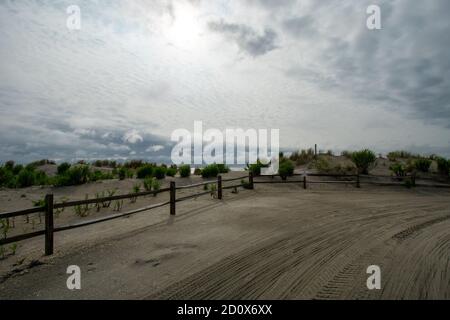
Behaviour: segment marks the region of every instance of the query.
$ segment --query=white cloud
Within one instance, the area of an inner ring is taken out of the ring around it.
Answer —
[[[155,145],[148,147],[146,150],[146,152],[157,152],[163,150],[165,147],[161,145]]]

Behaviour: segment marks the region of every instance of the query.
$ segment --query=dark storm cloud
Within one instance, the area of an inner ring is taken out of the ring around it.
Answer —
[[[284,19],[282,25],[286,33],[308,44],[313,48],[319,47],[324,48],[316,54],[317,62],[323,69],[313,69],[297,64],[291,65],[286,71],[287,76],[313,82],[322,87],[332,87],[347,91],[351,95],[378,102],[384,103],[393,110],[401,110],[409,116],[450,128],[450,29],[450,21],[448,17],[449,1],[441,0],[412,3],[408,1],[375,1],[381,6],[382,30],[370,31],[365,26],[366,19],[365,10],[371,1],[361,1],[354,13],[343,4],[341,13],[337,5],[333,14],[329,16],[326,12],[316,11]],[[348,29],[347,33],[323,29],[320,26],[331,21],[342,30]],[[346,17],[359,17],[359,25],[349,24]],[[310,40],[307,36],[316,29],[317,33]],[[322,75],[324,70],[332,77]],[[334,0],[323,3],[336,3]]]
[[[210,30],[220,33],[237,44],[239,48],[254,57],[263,55],[277,48],[275,43],[277,39],[277,34],[271,28],[265,28],[262,34],[259,33],[247,25],[241,24],[227,23],[223,20],[217,21],[209,22],[208,26]]]
[[[58,125],[50,124],[41,128],[25,127],[14,127],[15,135],[7,135],[1,127],[0,132],[3,138],[0,147],[0,162],[14,159],[24,163],[46,158],[67,161],[105,159],[115,159],[120,161],[128,159],[143,159],[148,161],[170,163],[170,156],[173,143],[167,139],[147,133],[142,133],[137,130],[110,130],[88,129],[75,129]]]

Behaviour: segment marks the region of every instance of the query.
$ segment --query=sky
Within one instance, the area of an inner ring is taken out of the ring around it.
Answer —
[[[177,0],[58,1],[52,0],[1,0],[0,8],[0,163],[11,159],[24,162],[45,158],[74,161],[80,159],[143,159],[158,162],[168,162],[172,148],[171,133],[181,127],[193,132],[194,120],[203,121],[203,128],[280,129],[280,147],[286,151],[318,145],[319,149],[339,151],[370,148],[379,153],[400,149],[423,153],[450,156],[450,1],[377,0],[231,0],[227,1]],[[373,3],[381,8],[381,30],[368,30],[366,8]],[[81,28],[75,31],[66,26],[71,15],[66,9],[73,4],[80,8]]]

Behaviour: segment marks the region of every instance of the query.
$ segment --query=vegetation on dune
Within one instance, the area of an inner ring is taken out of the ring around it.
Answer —
[[[161,166],[160,167],[156,167],[154,168],[153,177],[160,180],[165,178],[167,169],[165,167]]]
[[[179,168],[179,172],[181,177],[189,177],[191,173],[191,170],[190,165],[181,165]]]
[[[368,174],[370,169],[374,165],[376,158],[376,156],[374,152],[368,149],[363,149],[365,150],[357,151],[353,152],[351,156],[351,160],[355,165],[357,168],[359,173],[364,174]]]
[[[160,190],[161,186],[161,182],[155,179],[153,179],[151,186],[151,187],[153,191],[157,191]],[[155,195],[156,197],[156,194]]]
[[[112,160],[97,160],[93,162],[92,165],[96,167],[117,168],[117,162]]]
[[[219,168],[217,164],[211,164],[206,166],[201,170],[201,174],[203,178],[207,178],[216,177],[219,173]]]
[[[44,171],[37,170],[35,166],[30,164],[25,167],[19,164],[17,166],[13,161],[8,161],[4,166],[0,167],[0,186],[11,188],[22,188],[31,186],[36,185],[42,185],[49,184],[49,179]]]
[[[137,167],[136,174],[138,179],[144,179],[148,177],[152,177],[154,168],[152,165],[146,164],[148,165],[144,165],[138,168]],[[128,169],[124,168],[122,169],[126,170]]]
[[[92,174],[90,169],[88,165],[76,165],[72,166],[63,173],[58,175],[54,177],[53,181],[53,185],[58,186],[68,186],[79,185],[87,183],[92,178]]]
[[[148,177],[146,178],[145,178],[143,182],[144,188],[147,191],[151,191],[152,189],[153,178],[152,177]]]
[[[269,166],[267,165],[262,164],[260,160],[258,158],[257,161],[255,164],[247,164],[246,170],[250,172],[255,176],[260,176],[261,174],[261,168],[264,168]]]
[[[437,157],[436,160],[439,174],[446,176],[449,176],[450,172],[450,159],[448,159],[441,157]]]
[[[229,167],[224,164],[217,164],[217,168],[218,168],[220,174],[227,173],[230,171]]]
[[[389,168],[397,177],[402,177],[406,176],[407,171],[404,165],[401,163],[395,162],[397,163],[393,163]]]
[[[294,165],[291,160],[285,158],[281,158],[282,160],[279,165],[279,174],[283,180],[286,180],[288,176],[292,176],[294,172]]]
[[[173,177],[175,176],[177,172],[177,168],[176,167],[172,167],[172,166],[168,168],[167,167],[166,174],[168,176]]]
[[[425,173],[429,171],[432,161],[432,160],[424,158],[420,158],[414,161],[414,165],[415,169],[421,172]]]
[[[387,154],[387,158],[391,161],[397,161],[397,159],[404,159],[411,158],[412,156],[412,154],[410,152],[401,150],[399,151],[392,151]]]
[[[327,174],[340,174],[344,175],[349,174],[355,174],[357,169],[356,168],[353,164],[343,165],[341,164],[333,165],[331,161],[327,160],[327,156],[319,155],[317,159],[312,162],[308,167],[310,169],[316,169],[318,173]]]
[[[148,178],[163,179],[167,176],[174,177],[178,172],[183,177],[189,177],[192,173],[189,165],[174,166],[159,165],[141,160],[131,160],[124,163],[118,163],[112,160],[96,160],[90,163],[81,160],[74,164],[64,162],[57,165],[55,174],[49,176],[45,173],[52,170],[48,165],[56,165],[54,161],[44,159],[25,165],[17,164],[13,161],[8,161],[0,166],[0,187],[15,188],[21,188],[39,185],[68,186],[81,185],[85,183],[117,178],[121,180],[136,178],[144,180]],[[372,151],[367,149],[355,152],[347,151],[342,151],[341,156],[351,160],[353,164],[335,164],[331,151],[315,156],[313,148],[293,152],[289,157],[285,157],[283,153],[280,153],[280,175],[285,178],[290,175],[296,165],[308,165],[308,168],[313,168],[322,173],[345,174],[357,172],[366,174],[375,166],[376,156]],[[406,151],[391,151],[387,156],[391,163],[390,170],[396,175],[414,171],[424,173],[430,172],[432,168],[444,176],[450,176],[450,160],[436,155],[429,156],[422,156]],[[194,174],[207,178],[215,177],[219,174],[227,173],[230,169],[224,164],[210,164],[201,169],[196,167]],[[256,163],[247,165],[246,170],[258,177],[261,173],[261,168],[265,167],[258,158]],[[151,187],[152,181],[148,181],[146,186]]]
[[[297,165],[303,165],[307,164],[313,160],[314,160],[314,150],[311,148],[307,149],[303,149],[299,151],[296,151],[291,154],[289,158],[292,161]]]

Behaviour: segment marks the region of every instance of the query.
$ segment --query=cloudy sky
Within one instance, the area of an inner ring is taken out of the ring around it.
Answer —
[[[170,135],[174,129],[185,128],[192,131],[194,120],[202,120],[205,128],[253,128],[280,129],[280,146],[289,149],[309,147],[317,143],[320,149],[344,150],[368,147],[380,152],[398,149],[450,155],[450,0],[417,1],[413,0],[366,1],[356,0],[250,0],[246,1],[158,0],[76,1],[34,0],[1,0],[0,8],[0,161],[12,159],[24,162],[44,158],[60,159],[137,158],[166,161],[171,149]],[[382,30],[368,30],[366,9],[372,3],[381,7]],[[69,5],[78,5],[81,10],[81,30],[71,30],[67,26]]]

